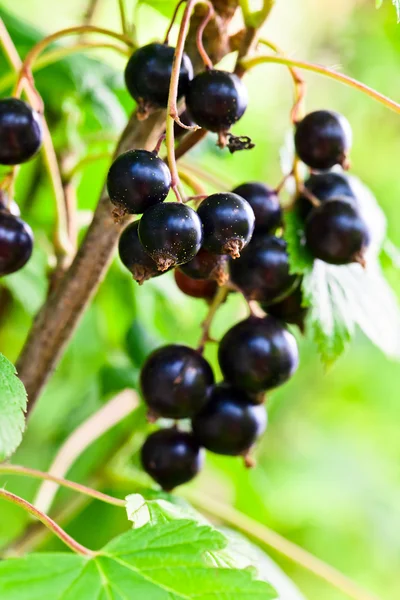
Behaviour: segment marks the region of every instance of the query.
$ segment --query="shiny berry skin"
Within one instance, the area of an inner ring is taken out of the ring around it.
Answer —
[[[33,234],[29,225],[17,217],[6,211],[0,211],[0,276],[10,274],[21,269],[27,263],[31,256],[33,248]]]
[[[326,170],[331,168],[337,164],[342,166],[346,166],[348,162],[348,156],[352,143],[352,132],[350,124],[344,116],[332,111],[322,110],[318,110],[307,115],[296,125],[295,138],[295,147],[298,157],[309,167],[316,170]]]
[[[188,262],[195,256],[201,247],[202,239],[202,225],[199,217],[196,212],[184,203],[167,203],[156,205],[147,210],[139,222],[139,237],[143,247],[156,263],[159,270],[164,271],[171,267]]]
[[[156,107],[163,108],[167,107],[170,81],[172,69],[173,60],[175,49],[164,44],[156,43],[151,43],[135,51],[128,62],[125,71],[125,80],[127,88],[132,97],[143,107]],[[193,77],[193,69],[192,64],[188,56],[184,52],[179,76],[178,97],[179,98],[186,94],[190,82]]]
[[[132,273],[133,277],[140,285],[150,278],[160,275],[161,273],[157,268],[156,264],[148,254],[144,250],[140,242],[138,235],[138,231],[139,221],[135,221],[126,227],[120,236],[118,248],[120,258],[125,267]]]
[[[174,428],[170,428],[157,431],[149,435],[141,449],[141,460],[144,470],[166,491],[170,491],[177,486],[186,483],[195,477],[202,467],[204,460],[204,452],[200,447],[197,441],[191,433],[182,432]]]
[[[193,259],[179,268],[184,274],[193,279],[200,280],[210,279],[216,281],[221,285],[225,284],[227,279],[227,268],[228,256],[213,254],[204,248],[202,247]]]
[[[335,198],[344,196],[350,201],[356,202],[355,193],[351,185],[350,179],[346,174],[333,172],[312,174],[304,183],[306,189],[321,202]],[[299,212],[300,217],[305,220],[312,210],[313,206],[310,201],[304,195],[300,195],[295,202]]]
[[[120,155],[112,164],[107,177],[107,187],[110,200],[122,213],[141,214],[153,205],[163,202],[167,196],[171,185],[171,174],[166,164],[152,152],[144,150],[131,150]]]
[[[282,300],[278,302],[261,306],[268,314],[286,323],[297,325],[303,334],[305,330],[305,319],[308,312],[308,308],[303,306],[303,296],[300,284],[293,292]]]
[[[230,267],[231,280],[237,286],[248,299],[271,303],[282,299],[292,291],[297,281],[297,276],[290,274],[288,257],[285,241],[274,236],[260,234],[254,235],[252,240],[239,259],[231,262]]]
[[[213,452],[218,454],[236,456],[247,452],[266,429],[267,417],[265,407],[261,405],[254,405],[249,399],[246,393],[237,389],[226,383],[222,383],[213,387],[209,402],[205,407],[192,421],[193,434],[200,445]]]
[[[212,253],[224,255],[229,254],[234,258],[238,258],[242,249],[250,242],[254,229],[255,218],[254,213],[250,205],[246,200],[234,193],[227,192],[225,193],[218,193],[211,195],[202,202],[197,212],[202,222],[203,228],[203,247]]]
[[[26,103],[16,98],[6,98],[0,100],[0,164],[5,165],[16,165],[27,162],[39,151],[42,143],[42,125],[40,115],[35,111]]]
[[[363,254],[369,243],[370,238],[368,229],[355,206],[345,198],[337,198],[325,202],[312,210],[305,223],[305,232],[306,244],[314,257],[331,264],[342,265],[354,262],[363,262]]]
[[[246,110],[248,102],[247,90],[241,79],[234,74],[224,71],[211,69],[196,75],[190,84],[186,97],[186,103],[187,109],[194,122],[201,127],[214,132],[227,132],[233,124],[239,120]]]
[[[175,280],[178,287],[183,293],[191,297],[201,299],[209,300],[213,299],[218,288],[217,282],[209,279],[195,279],[188,276],[179,269],[175,269],[174,274]]]
[[[280,321],[268,316],[264,318],[251,317],[240,322],[229,330],[221,340],[218,353],[218,359],[223,374],[226,380],[236,387],[250,393],[257,393],[280,386],[290,378],[297,369],[299,360],[296,340]]]
[[[140,384],[144,400],[151,411],[155,415],[167,418],[179,419],[191,417],[201,410],[208,400],[209,391],[214,382],[213,372],[209,364],[200,353],[189,347],[182,345],[167,345],[156,350],[148,357],[141,371]]]
[[[244,198],[249,203],[255,214],[255,233],[274,233],[277,228],[282,224],[282,210],[280,205],[279,198],[275,190],[262,183],[254,182],[249,182],[236,187],[232,192]]]

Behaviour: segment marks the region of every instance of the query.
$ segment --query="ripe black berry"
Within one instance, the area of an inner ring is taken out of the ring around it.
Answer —
[[[234,74],[219,70],[207,70],[194,77],[186,95],[186,105],[189,113],[195,122],[201,127],[214,132],[227,132],[233,123],[239,120],[246,110],[248,102],[248,96],[246,88],[241,79]]]
[[[193,209],[181,203],[166,203],[153,206],[143,215],[139,225],[139,238],[144,248],[157,264],[159,270],[164,271],[173,266],[189,262],[199,251],[202,241],[202,225],[199,217]]]
[[[306,243],[314,257],[332,264],[341,265],[353,262],[363,262],[363,254],[369,243],[369,233],[366,225],[354,204],[350,202],[345,198],[338,198],[324,202],[318,207],[313,209],[306,221],[305,228]]]
[[[304,333],[305,327],[305,318],[309,309],[303,306],[303,297],[300,284],[293,292],[282,300],[276,303],[266,305],[262,304],[262,306],[266,312],[270,315],[287,323],[297,325],[302,333]]]
[[[189,481],[195,477],[202,467],[204,460],[204,453],[192,434],[180,431],[175,428],[170,428],[157,431],[149,435],[142,448],[141,453],[141,459],[144,470],[166,491],[170,491],[175,487]]]
[[[6,211],[0,211],[0,277],[19,270],[27,263],[31,256],[33,248],[33,234],[29,225],[17,217]]]
[[[203,225],[203,247],[215,254],[228,254],[235,258],[239,257],[241,251],[250,241],[253,233],[255,220],[254,213],[250,205],[247,201],[236,194],[227,192],[225,193],[217,193],[210,196],[203,201],[198,209],[198,213]]]
[[[169,88],[175,49],[164,44],[156,43],[151,43],[135,51],[128,62],[125,71],[125,82],[131,96],[138,102],[141,112],[146,112],[151,107],[167,107]],[[178,99],[186,94],[190,82],[193,76],[193,68],[189,57],[184,53],[179,76]]]
[[[312,174],[305,182],[305,188],[321,202],[339,197],[346,197],[349,201],[352,200],[356,201],[355,194],[347,175],[342,173],[327,172],[325,173]],[[296,200],[296,204],[298,208],[300,217],[305,220],[311,211],[313,206],[308,198],[301,194]]]
[[[335,112],[324,110],[320,110],[308,114],[304,119],[297,124],[295,135],[295,144],[296,152],[300,159],[307,165],[313,169],[320,170],[327,170],[338,164],[342,166],[346,166],[348,162],[348,155],[352,142],[352,133],[350,125],[345,117]]]
[[[279,198],[275,190],[262,183],[254,182],[250,182],[241,185],[235,188],[232,192],[244,198],[249,203],[255,214],[255,232],[270,233],[274,233],[277,228],[281,225],[282,217],[282,210],[280,205]]]
[[[145,252],[140,242],[138,235],[138,231],[139,221],[135,221],[126,227],[120,236],[118,249],[120,258],[125,267],[132,273],[134,279],[140,284],[151,278],[161,274],[152,258]]]
[[[188,276],[179,269],[175,269],[174,274],[176,284],[183,293],[191,297],[209,300],[213,299],[217,290],[218,286],[215,281],[208,279],[195,279]]]
[[[7,165],[15,165],[23,163],[29,160],[37,153],[41,146],[42,140],[42,127],[40,115],[24,102],[16,98],[6,98],[0,100],[0,164]]]
[[[213,254],[202,247],[193,259],[179,268],[184,274],[193,279],[200,280],[212,279],[222,285],[227,281],[227,266],[228,256]]]
[[[193,432],[196,439],[202,446],[215,453],[226,455],[238,455],[243,454],[251,448],[257,439],[265,431],[267,420],[265,407],[261,405],[255,405],[250,401],[245,392],[239,390],[226,383],[222,383],[213,387],[209,403],[205,407],[192,421]]]
[[[284,326],[281,322],[272,317],[261,318],[251,317],[236,325],[227,332],[220,343],[218,355],[219,363],[224,376],[232,385],[251,393],[258,393],[278,386],[286,382],[298,367],[298,350],[295,338]]]
[[[141,214],[153,205],[163,202],[167,196],[171,185],[171,177],[170,172],[166,164],[152,152],[144,150],[131,150],[119,156],[113,163],[108,173],[107,180],[107,187],[110,200],[114,204],[119,215],[127,213],[134,214]]]
[[[168,345],[154,351],[147,359],[141,371],[140,381],[143,397],[151,412],[158,416],[177,419],[192,417],[204,406],[207,401],[210,387],[214,382],[213,372],[208,362],[194,349],[181,345]]]
[[[270,303],[277,301],[289,294],[296,284],[297,276],[290,274],[288,257],[284,240],[273,236],[260,234],[255,236],[237,261],[232,261],[230,265],[231,280],[243,293],[249,299]]]

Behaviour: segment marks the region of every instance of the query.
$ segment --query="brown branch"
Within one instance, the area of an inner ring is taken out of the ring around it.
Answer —
[[[85,309],[96,291],[107,270],[120,233],[127,220],[117,225],[112,218],[110,203],[105,190],[103,190],[92,223],[72,264],[57,287],[49,296],[36,318],[17,364],[19,375],[25,385],[28,395],[28,411],[32,410],[44,385],[60,359],[66,346],[73,334]],[[132,117],[123,133],[115,154],[116,156],[130,148],[139,148],[152,149],[156,144],[165,127],[165,111],[157,111],[144,121],[138,121],[136,115]],[[204,32],[204,43],[212,59],[218,61],[229,49],[229,37],[227,29],[238,5],[238,0],[213,0],[216,15]],[[187,51],[196,65],[197,48],[195,40],[197,27],[204,18],[204,9],[199,17],[198,10],[194,16],[186,47]]]

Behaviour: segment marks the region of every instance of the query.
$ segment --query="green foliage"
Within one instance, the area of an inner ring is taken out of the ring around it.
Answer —
[[[396,10],[397,16],[398,21],[400,21],[400,0],[392,0],[392,4],[393,4]],[[376,0],[376,6],[379,10],[383,4],[383,0]]]
[[[297,211],[294,207],[292,210],[288,210],[284,215],[284,238],[287,244],[287,248],[289,256],[290,266],[290,272],[293,274],[304,274],[312,270],[313,258],[305,245],[304,241],[303,224]]]
[[[26,409],[26,392],[24,386],[16,375],[15,366],[0,353],[0,461],[11,455],[20,444],[25,426],[24,412]]]
[[[0,597],[5,597],[9,600],[62,600],[77,598],[81,600],[94,600],[100,597],[117,599],[139,597],[151,600],[188,599],[210,600],[218,595],[229,600],[237,600],[239,594],[244,600],[271,599],[276,598],[276,593],[268,583],[255,580],[253,571],[234,568],[234,560],[228,561],[223,549],[228,545],[225,536],[210,525],[201,523],[178,512],[172,513],[169,504],[164,501],[151,501],[147,503],[139,496],[143,508],[151,507],[151,518],[136,520],[136,528],[121,535],[110,542],[92,558],[78,555],[72,556],[65,553],[32,555],[26,558],[5,560],[0,565]]]
[[[143,4],[150,6],[164,16],[170,18],[175,10],[176,4],[175,0],[139,0],[138,3]]]

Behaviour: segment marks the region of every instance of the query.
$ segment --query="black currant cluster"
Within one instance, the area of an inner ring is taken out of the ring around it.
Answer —
[[[287,330],[287,324],[296,324],[303,332],[307,309],[302,306],[301,277],[291,273],[286,244],[282,236],[284,222],[278,190],[258,182],[245,183],[228,192],[213,194],[202,200],[196,210],[181,202],[164,202],[171,187],[171,176],[168,168],[155,152],[133,149],[116,159],[108,173],[108,190],[117,218],[127,213],[143,215],[124,230],[119,241],[119,257],[139,284],[173,268],[177,285],[186,295],[212,302],[220,285],[227,285],[232,293],[241,292],[251,307],[258,302],[263,316],[252,315],[230,329],[219,343],[218,361],[224,380],[216,384],[211,367],[202,355],[202,347],[197,350],[181,345],[168,345],[153,352],[144,364],[141,374],[141,389],[151,419],[163,418],[175,420],[174,426],[152,433],[144,443],[141,456],[144,469],[166,490],[191,480],[201,468],[204,448],[219,454],[246,457],[266,426],[265,392],[281,385],[291,377],[298,365],[298,352],[295,337]],[[296,124],[295,143],[297,157],[310,168],[311,174],[303,186],[299,186],[294,207],[304,225],[304,241],[315,258],[338,265],[362,261],[369,239],[368,230],[360,214],[358,202],[346,175],[331,170],[337,166],[347,169],[351,137],[350,126],[344,117],[330,111],[315,111]],[[231,73],[209,69],[194,77],[189,57],[183,56],[177,96],[185,97],[186,109],[182,117],[187,125],[194,123],[219,135],[219,144],[247,108],[247,93],[241,80]],[[174,54],[174,49],[164,44],[149,44],[134,53],[128,63],[125,74],[128,89],[137,102],[143,119],[150,108],[166,108]],[[190,429],[180,430],[176,421],[190,420]]]
[[[24,102],[16,98],[6,98],[0,100],[0,165],[13,166],[28,162],[39,150],[42,143],[42,128],[40,115]],[[8,275],[22,268],[27,262],[31,256],[33,248],[33,234],[29,225],[19,218],[20,213],[17,205],[4,189],[0,189],[0,276]]]

